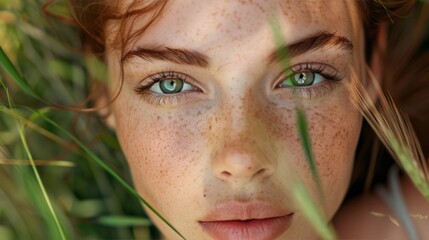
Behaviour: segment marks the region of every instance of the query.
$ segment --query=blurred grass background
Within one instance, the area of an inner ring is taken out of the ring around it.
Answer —
[[[0,67],[0,80],[5,84],[7,91],[0,87],[0,107],[10,108],[8,94],[14,102],[13,114],[18,114],[34,124],[51,132],[59,138],[49,138],[39,132],[27,127],[25,134],[31,153],[60,223],[68,239],[146,239],[159,238],[158,234],[146,216],[139,201],[105,171],[97,165],[63,134],[21,106],[30,106],[34,109],[42,109],[47,105],[31,97],[18,87],[4,69]],[[80,41],[75,30],[44,16],[40,9],[46,1],[33,0],[0,0],[0,45],[37,94],[57,104],[78,105],[86,98],[90,85],[88,80],[90,75],[85,66],[90,61],[83,55],[79,53]],[[49,212],[48,207],[24,149],[19,134],[16,119],[2,110],[0,116],[0,239],[59,239],[61,236]],[[117,173],[130,183],[131,182],[125,159],[119,150],[119,145],[112,131],[103,126],[94,114],[81,114],[64,110],[45,109],[47,115],[76,136]],[[49,8],[53,12],[67,15],[67,6],[65,1],[60,1]],[[97,74],[104,75],[103,66]]]

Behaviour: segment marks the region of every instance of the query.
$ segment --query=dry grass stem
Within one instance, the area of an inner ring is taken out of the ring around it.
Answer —
[[[352,80],[347,84],[352,100],[361,112],[392,156],[411,179],[423,196],[429,201],[429,173],[427,161],[425,159],[422,150],[415,133],[408,118],[404,116],[395,104],[390,95],[385,95],[381,89],[375,77],[369,69],[369,79],[366,87],[362,84],[354,71],[352,71]]]

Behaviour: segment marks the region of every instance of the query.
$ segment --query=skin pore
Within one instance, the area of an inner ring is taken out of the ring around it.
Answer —
[[[249,232],[257,239],[272,238],[291,239],[316,237],[311,227],[293,201],[293,197],[286,187],[292,178],[288,171],[299,176],[311,193],[314,199],[330,219],[338,209],[349,185],[355,150],[361,127],[361,117],[350,102],[344,82],[350,79],[350,66],[359,66],[364,63],[361,26],[356,32],[357,5],[355,1],[279,1],[180,0],[170,1],[157,19],[132,46],[125,46],[124,76],[122,89],[112,106],[114,126],[131,170],[136,188],[141,195],[188,239],[228,238],[236,239],[249,237],[245,232],[232,234],[228,229],[232,220],[281,219],[288,229],[268,230],[271,222],[260,229],[248,223]],[[301,106],[306,111],[316,161],[326,199],[326,205],[322,206],[301,146],[296,127],[294,91],[301,99]],[[288,69],[271,59],[276,51],[269,19],[273,14],[277,15],[287,46],[292,49]],[[109,68],[111,94],[115,95],[121,83],[121,50],[108,47],[106,54]],[[154,222],[168,239],[178,239],[177,235],[149,211]],[[118,22],[110,21],[106,31],[108,43],[115,37]],[[292,89],[291,82],[314,79],[313,85]],[[135,22],[135,30],[146,21],[143,17]],[[316,46],[308,41],[326,40]],[[169,90],[176,93],[166,94]]]

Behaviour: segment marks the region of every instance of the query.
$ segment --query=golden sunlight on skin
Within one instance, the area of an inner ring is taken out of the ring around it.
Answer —
[[[291,67],[313,63],[331,66],[341,80],[330,80],[301,89],[302,105],[307,114],[314,151],[326,198],[325,211],[330,219],[338,208],[347,190],[352,169],[354,153],[361,126],[361,118],[348,99],[348,94],[343,82],[348,81],[350,63],[354,67],[363,62],[361,45],[357,43],[362,33],[354,34],[348,10],[358,11],[354,1],[231,1],[227,0],[203,1],[180,0],[169,2],[159,18],[129,50],[137,47],[185,49],[198,52],[208,57],[207,67],[134,57],[129,59],[124,64],[125,74],[123,89],[113,105],[116,131],[132,172],[135,185],[140,194],[188,239],[207,239],[211,237],[201,222],[278,217],[287,215],[288,228],[271,234],[268,228],[254,238],[308,239],[316,237],[299,209],[294,205],[292,195],[283,186],[291,182],[291,176],[284,171],[293,172],[302,179],[319,205],[316,188],[305,159],[295,125],[295,102],[290,88],[278,86],[283,68],[276,63],[267,63],[268,56],[275,50],[269,18],[274,13],[278,15],[286,43],[294,43],[317,33],[328,32],[350,39],[354,46],[352,52],[331,44],[290,58]],[[152,83],[149,75],[162,75],[161,72],[178,72],[192,86],[191,90],[167,96],[148,91],[137,93],[135,88]],[[120,76],[119,51],[107,51],[112,94],[118,88]],[[176,234],[151,214],[153,220],[168,239],[178,239]],[[108,28],[114,29],[112,22]]]

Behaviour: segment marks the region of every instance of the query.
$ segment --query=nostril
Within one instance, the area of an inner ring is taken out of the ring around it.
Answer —
[[[253,175],[256,175],[254,176],[259,175],[264,175],[266,173],[266,169],[261,169]]]
[[[253,173],[252,175],[251,173],[252,178],[254,176],[263,176],[267,173],[266,169],[259,169],[258,171]],[[233,176],[233,173],[232,173],[228,171],[222,171],[221,173],[221,177],[224,179],[231,178],[229,177]],[[249,172],[253,169],[252,167],[248,167],[247,169]],[[237,174],[237,175],[234,174],[235,177],[239,177],[241,176]]]

